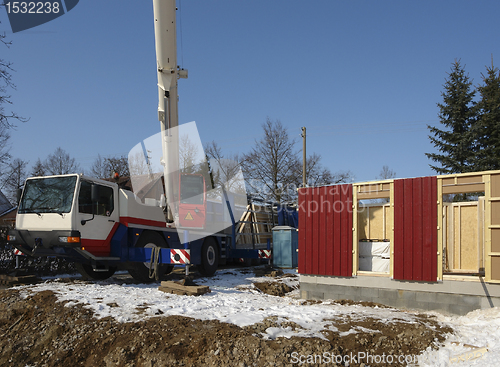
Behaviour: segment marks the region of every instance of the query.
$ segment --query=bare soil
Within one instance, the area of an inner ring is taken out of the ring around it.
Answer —
[[[416,314],[412,323],[403,320],[387,323],[372,319],[354,320],[347,316],[332,320],[323,333],[325,339],[297,337],[267,340],[260,335],[269,327],[298,327],[293,323],[270,317],[259,323],[244,328],[217,321],[204,321],[182,316],[158,316],[141,322],[129,323],[119,323],[110,317],[102,319],[96,319],[91,311],[80,306],[64,307],[64,302],[59,302],[52,291],[43,291],[23,299],[16,289],[0,290],[0,366],[215,366],[296,366],[299,357],[310,366],[319,365],[335,366],[335,363],[322,364],[310,358],[328,353],[334,356],[356,354],[362,352],[374,355],[418,355],[429,346],[434,347],[444,340],[446,333],[452,333],[451,329],[441,325],[431,317],[423,314]],[[279,296],[291,291],[280,281],[276,283],[260,282],[254,285],[262,291]],[[357,331],[340,337],[340,332]],[[359,363],[351,363],[351,366],[364,366]],[[284,275],[273,274],[279,278]]]

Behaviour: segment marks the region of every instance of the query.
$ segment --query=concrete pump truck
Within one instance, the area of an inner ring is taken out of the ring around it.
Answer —
[[[80,174],[71,174],[28,178],[20,195],[15,229],[8,232],[8,243],[28,256],[56,256],[75,263],[78,271],[87,278],[101,280],[112,276],[117,269],[127,270],[137,280],[145,282],[170,272],[175,265],[186,266],[186,274],[190,265],[195,265],[203,275],[212,276],[219,265],[229,259],[257,259],[270,257],[271,227],[285,224],[290,215],[288,208],[270,203],[255,203],[244,197],[245,202],[238,204],[238,195],[224,185],[217,189],[212,186],[213,174],[186,173],[179,169],[179,134],[177,103],[177,86],[179,78],[187,78],[187,71],[177,67],[176,46],[176,0],[153,0],[159,99],[158,114],[161,125],[161,164],[164,172],[158,177],[147,171],[141,175],[156,178],[141,186],[141,192],[151,192],[150,188],[159,184],[161,195],[154,198],[139,194],[134,181],[132,191],[121,188],[116,182],[98,179]]]

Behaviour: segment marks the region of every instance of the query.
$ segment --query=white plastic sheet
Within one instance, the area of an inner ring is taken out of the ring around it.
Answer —
[[[359,270],[362,271],[385,272],[390,272],[390,242],[365,241],[363,242],[359,242],[358,250],[359,252]]]

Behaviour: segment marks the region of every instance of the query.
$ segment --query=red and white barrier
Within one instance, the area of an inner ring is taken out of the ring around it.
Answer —
[[[271,250],[259,250],[259,258],[270,259],[271,257]]]
[[[14,250],[14,255],[17,256],[25,256],[25,254],[20,251],[21,250],[15,249]]]
[[[174,264],[190,264],[190,250],[180,249],[171,249],[170,254],[171,252],[171,263]]]

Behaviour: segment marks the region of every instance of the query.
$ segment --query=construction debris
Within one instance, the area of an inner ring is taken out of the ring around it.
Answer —
[[[175,294],[180,295],[191,295],[196,296],[205,294],[211,292],[209,286],[201,286],[194,284],[190,279],[185,279],[177,282],[173,281],[162,281],[161,285],[158,289],[163,292]]]
[[[42,280],[34,275],[24,275],[20,276],[0,274],[0,284],[10,286],[22,284],[33,284],[37,283],[41,281]]]

